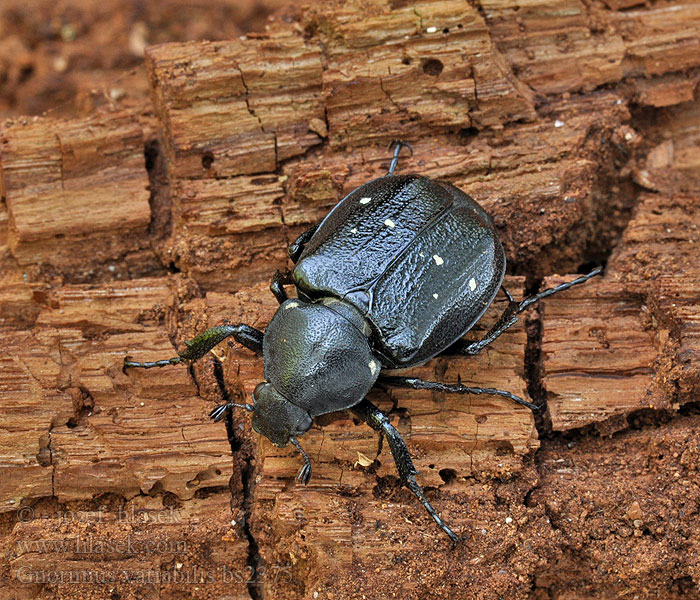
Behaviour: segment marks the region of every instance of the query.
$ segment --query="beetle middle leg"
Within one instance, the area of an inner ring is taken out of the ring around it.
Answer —
[[[385,436],[390,447],[401,481],[421,502],[438,525],[450,538],[455,546],[460,539],[443,521],[426,498],[420,486],[414,478],[418,472],[414,465],[407,447],[399,432],[390,422],[388,416],[381,411],[365,398],[350,410],[359,417],[371,427]]]
[[[482,339],[472,342],[461,340],[452,345],[446,352],[456,354],[474,355],[478,353],[485,347],[491,343],[509,328],[517,322],[517,316],[536,302],[544,298],[582,283],[602,273],[602,267],[598,267],[592,271],[569,282],[561,284],[553,288],[548,288],[537,294],[519,302],[515,301],[505,288],[502,288],[509,301],[508,306],[495,324]]]
[[[127,356],[124,361],[123,369],[130,368],[151,368],[177,364],[185,360],[195,361],[201,358],[219,343],[229,337],[233,337],[236,341],[259,355],[263,354],[263,332],[245,324],[225,325],[216,326],[206,330],[191,340],[185,341],[186,348],[176,357],[150,362],[138,362],[130,361]]]
[[[380,376],[377,381],[378,384],[385,384],[390,386],[417,389],[422,389],[438,391],[449,393],[498,395],[509,399],[534,411],[539,411],[539,407],[509,392],[492,388],[467,387],[461,384],[446,384],[438,382],[428,381],[416,378],[393,376]]]
[[[277,270],[274,275],[270,285],[270,290],[281,305],[289,298],[283,286],[294,283],[290,272],[287,268],[285,271]]]

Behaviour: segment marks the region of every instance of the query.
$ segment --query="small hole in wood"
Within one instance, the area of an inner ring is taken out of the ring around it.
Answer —
[[[459,131],[459,135],[460,139],[463,143],[467,143],[474,139],[478,135],[479,131],[474,127],[467,127],[469,128],[464,128]]]
[[[424,59],[422,62],[422,66],[423,72],[428,75],[436,77],[440,75],[443,69],[443,64],[440,60],[434,59]]]
[[[210,152],[206,152],[202,157],[202,165],[204,169],[210,169],[215,159],[214,158],[213,154]]]

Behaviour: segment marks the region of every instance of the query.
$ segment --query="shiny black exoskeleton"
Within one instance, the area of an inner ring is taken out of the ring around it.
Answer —
[[[277,272],[270,287],[281,305],[264,333],[245,324],[217,326],[189,341],[178,357],[152,362],[124,361],[124,367],[151,368],[200,358],[228,336],[264,357],[266,379],[254,389],[253,404],[226,403],[210,413],[217,421],[232,407],[242,407],[253,413],[253,428],[280,447],[293,443],[305,460],[298,477],[305,485],[311,477],[311,462],[296,438],[310,429],[314,417],[348,408],[387,438],[401,481],[418,497],[430,514],[455,544],[459,538],[434,511],[414,477],[417,473],[403,439],[384,414],[364,397],[375,384],[467,394],[490,394],[503,396],[535,410],[536,406],[508,392],[489,388],[478,388],[386,375],[383,371],[417,365],[446,350],[469,355],[476,354],[516,322],[516,316],[539,299],[581,283],[601,272],[601,268],[517,303],[501,285],[507,261],[489,216],[475,201],[454,186],[417,175],[393,175],[403,143],[398,143],[387,175],[364,184],[342,199],[320,224],[301,235],[288,249],[295,267],[292,272]],[[493,328],[479,341],[469,343],[460,339],[477,322],[502,288],[510,303]],[[288,299],[283,284],[295,284],[299,298]]]

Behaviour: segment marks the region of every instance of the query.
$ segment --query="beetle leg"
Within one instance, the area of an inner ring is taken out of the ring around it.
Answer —
[[[291,272],[288,269],[284,271],[277,270],[274,275],[270,286],[270,290],[281,305],[289,298],[283,286],[287,284],[292,284]]]
[[[516,314],[520,313],[531,305],[539,300],[570,288],[574,286],[585,282],[593,277],[601,274],[603,270],[602,266],[597,267],[587,274],[581,276],[569,282],[564,283],[554,287],[546,289],[532,297],[522,300],[518,305],[518,309]]]
[[[127,368],[151,368],[177,364],[185,360],[195,361],[201,358],[215,346],[228,337],[232,337],[239,343],[252,350],[257,354],[262,355],[263,332],[245,324],[237,325],[220,325],[206,330],[191,340],[185,342],[186,348],[176,357],[150,362],[136,362],[129,360],[127,356],[124,361],[123,370]]]
[[[501,285],[500,289],[506,296],[509,302],[510,303],[514,302],[514,298],[513,297],[507,289],[502,285]]]
[[[301,481],[304,485],[308,485],[312,472],[312,467],[311,462],[307,454],[302,448],[299,443],[295,436],[290,437],[290,441],[301,454],[303,458],[304,463],[297,477],[297,481]]]
[[[470,394],[483,394],[503,396],[534,411],[539,411],[539,407],[509,392],[492,388],[488,388],[468,387],[461,384],[446,384],[438,382],[427,381],[417,378],[389,376],[380,376],[376,383],[398,387],[433,390],[449,393]]]
[[[481,340],[470,342],[461,340],[449,348],[449,352],[470,355],[475,355],[501,335],[510,327],[517,322],[517,316],[537,301],[574,286],[585,282],[589,279],[602,273],[602,267],[598,267],[587,274],[552,288],[548,288],[535,295],[518,302],[514,301],[511,295],[502,287],[509,300],[508,306],[497,322]]]
[[[413,150],[411,146],[406,142],[399,140],[395,140],[391,142],[390,147],[394,146],[394,152],[393,157],[391,161],[387,175],[392,175],[398,163],[399,156],[402,148],[405,147],[411,151],[411,155],[413,154]]]
[[[385,436],[390,447],[401,481],[421,502],[438,525],[450,538],[455,546],[460,539],[442,520],[426,498],[420,486],[414,478],[418,472],[414,465],[407,447],[400,434],[390,422],[388,416],[366,399],[365,399],[350,409],[371,427]]]
[[[296,264],[303,251],[306,244],[312,238],[320,224],[316,224],[301,234],[288,248],[288,254],[293,263]]]
[[[488,332],[483,338],[477,341],[470,342],[465,340],[460,340],[454,344],[449,348],[448,352],[467,355],[476,355],[485,347],[489,345],[509,328],[517,322],[518,306],[518,302],[511,301],[506,309],[494,326]]]

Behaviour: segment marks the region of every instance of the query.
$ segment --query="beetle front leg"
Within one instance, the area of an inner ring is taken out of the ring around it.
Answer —
[[[283,286],[288,285],[293,283],[293,280],[291,276],[291,272],[288,269],[284,271],[277,270],[274,275],[270,286],[270,290],[281,305],[289,298]]]
[[[295,436],[290,437],[290,441],[301,454],[303,458],[304,463],[300,471],[297,476],[297,481],[301,481],[304,485],[308,485],[312,472],[312,467],[310,459],[299,443]]]
[[[262,355],[263,332],[245,324],[236,325],[221,325],[208,329],[191,340],[185,342],[186,347],[177,357],[149,362],[138,362],[130,361],[127,356],[124,361],[123,369],[130,368],[151,368],[177,364],[185,360],[195,361],[202,357],[219,343],[228,337],[232,337],[239,343],[253,351],[258,355]]]
[[[414,465],[407,447],[400,434],[390,422],[388,417],[367,399],[363,399],[360,403],[354,406],[351,410],[371,427],[385,436],[390,447],[401,481],[421,502],[438,525],[450,538],[455,546],[460,539],[442,520],[426,498],[420,486],[414,478],[418,472]]]
[[[505,288],[502,288],[509,301],[508,306],[496,323],[482,339],[472,342],[461,340],[451,346],[447,352],[469,355],[475,355],[492,342],[517,322],[517,316],[537,301],[574,286],[585,282],[591,278],[602,273],[602,267],[598,267],[587,274],[573,280],[545,290],[520,302],[516,302]]]

